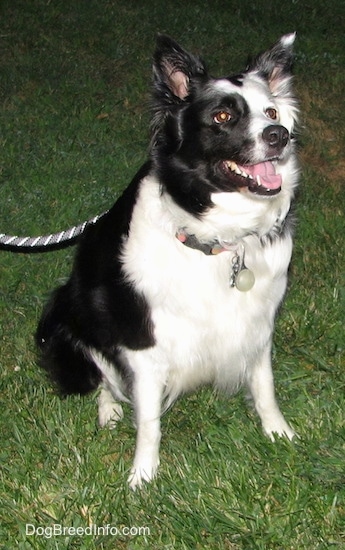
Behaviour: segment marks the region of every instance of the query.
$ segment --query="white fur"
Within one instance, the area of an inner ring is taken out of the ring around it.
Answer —
[[[271,226],[288,207],[283,194],[269,200],[256,200],[239,193],[225,194],[215,195],[216,206],[199,222],[192,215],[186,224],[186,214],[165,195],[161,196],[160,183],[150,176],[142,182],[132,218],[129,236],[123,248],[124,271],[137,290],[144,294],[151,309],[156,343],[154,347],[136,352],[122,348],[123,356],[135,375],[133,392],[138,433],[134,463],[129,482],[133,488],[154,476],[159,463],[160,415],[181,393],[192,390],[201,384],[211,384],[230,393],[236,391],[243,382],[247,385],[262,423],[264,432],[273,438],[275,433],[293,438],[294,433],[283,418],[275,399],[270,354],[275,311],[285,291],[292,244],[290,237],[263,246],[257,236],[245,236],[249,225],[265,226],[267,218]],[[245,249],[245,263],[255,273],[255,286],[248,292],[242,292],[228,286],[233,252],[227,251],[215,256],[207,256],[199,251],[186,247],[175,237],[183,218],[185,227],[205,238],[220,236],[229,240],[240,240]],[[114,398],[120,400],[123,396],[121,381],[107,363],[98,357],[97,363]],[[100,418],[102,424],[119,416],[117,406],[109,403],[109,394],[100,394]]]
[[[115,401],[111,392],[106,387],[102,389],[98,399],[99,413],[99,425],[102,427],[106,426],[110,429],[114,429],[118,421],[123,418],[123,410],[120,404]]]

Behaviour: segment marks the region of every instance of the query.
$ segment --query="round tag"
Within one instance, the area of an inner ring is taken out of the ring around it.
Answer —
[[[235,280],[235,284],[236,288],[240,291],[248,291],[253,287],[255,282],[255,278],[254,273],[250,270],[246,268],[245,268],[238,272]]]

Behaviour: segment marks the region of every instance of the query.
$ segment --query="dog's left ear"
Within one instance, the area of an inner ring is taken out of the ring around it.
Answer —
[[[189,86],[190,80],[194,77],[206,74],[206,69],[204,63],[200,58],[189,53],[170,37],[165,35],[158,35],[157,40],[157,47],[154,55],[153,74],[155,88],[159,90],[165,97],[169,101],[175,103],[185,99],[189,94]]]
[[[279,41],[268,50],[256,57],[253,62],[249,64],[248,71],[256,71],[268,81],[270,89],[273,95],[276,96],[288,94],[290,90],[291,71],[293,60],[293,44],[296,37],[296,33],[291,33],[281,37]]]

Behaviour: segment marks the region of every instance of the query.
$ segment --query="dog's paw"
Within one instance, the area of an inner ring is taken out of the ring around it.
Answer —
[[[118,403],[112,401],[104,402],[99,405],[98,418],[99,424],[101,428],[106,426],[110,429],[115,429],[117,422],[123,418],[123,411],[122,406]]]
[[[293,438],[298,437],[297,435],[284,419],[280,419],[280,420],[275,422],[271,422],[269,426],[263,426],[264,432],[274,443],[277,437],[281,437],[289,439],[291,441]]]
[[[148,461],[146,462],[148,463],[144,463],[139,466],[133,466],[130,474],[128,478],[128,482],[130,487],[134,491],[141,488],[144,482],[149,482],[155,477],[159,463],[159,459],[153,464]]]

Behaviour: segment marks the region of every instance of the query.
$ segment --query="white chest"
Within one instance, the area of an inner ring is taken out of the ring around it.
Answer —
[[[262,246],[258,237],[247,237],[242,240],[245,251],[245,263],[255,274],[255,285],[246,293],[230,286],[234,253],[230,251],[211,256],[185,246],[175,236],[180,220],[174,220],[170,212],[164,211],[160,200],[145,201],[139,197],[133,216],[129,237],[123,248],[124,270],[128,279],[145,297],[151,309],[156,345],[151,351],[153,361],[166,371],[166,379],[170,394],[176,394],[202,383],[215,383],[220,386],[235,387],[240,383],[248,366],[259,349],[266,345],[272,333],[275,313],[285,291],[288,265],[291,253],[291,240],[278,240],[270,245]]]

